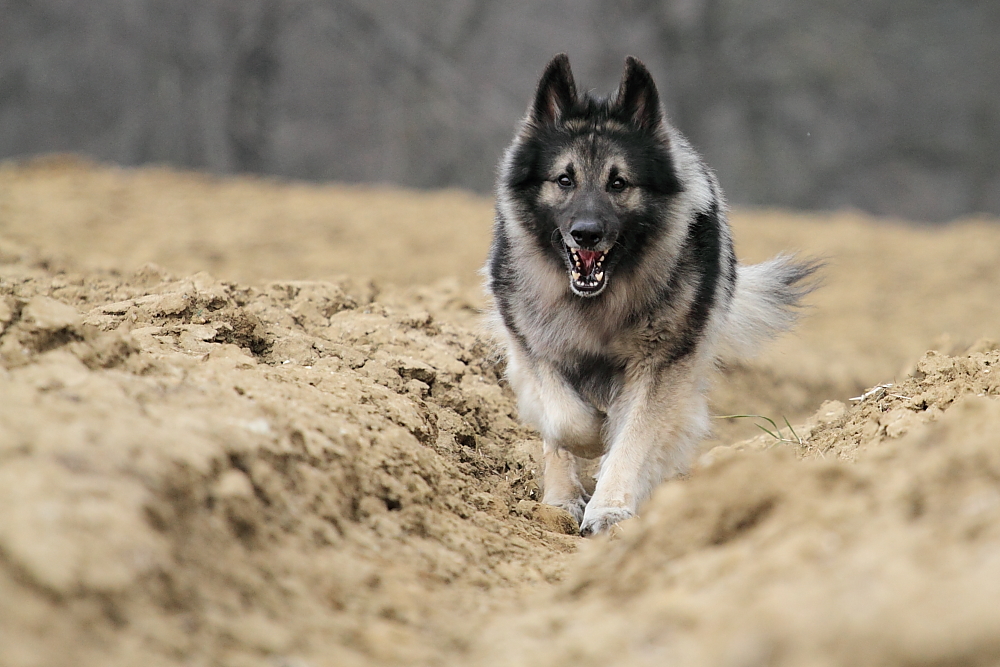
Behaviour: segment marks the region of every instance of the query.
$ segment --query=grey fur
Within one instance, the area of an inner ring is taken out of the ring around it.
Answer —
[[[618,95],[610,99],[578,98],[567,58],[557,55],[546,69],[531,107],[501,165],[497,191],[497,213],[490,259],[485,271],[494,306],[489,320],[506,353],[508,380],[518,396],[521,419],[539,430],[544,441],[544,502],[565,508],[579,520],[582,535],[600,533],[632,515],[662,480],[686,472],[696,447],[709,430],[706,391],[720,356],[749,355],[760,342],[792,326],[795,310],[817,265],[782,256],[754,266],[736,265],[724,198],[714,176],[684,138],[665,121],[652,81],[642,64],[629,58]],[[584,493],[571,455],[602,459],[592,499]],[[605,234],[590,252],[574,241],[573,224],[584,217]],[[657,154],[673,174],[645,173],[637,155]],[[600,288],[582,293],[570,271],[601,277]],[[628,174],[627,187],[619,192],[614,175]],[[650,151],[635,150],[645,140]]]

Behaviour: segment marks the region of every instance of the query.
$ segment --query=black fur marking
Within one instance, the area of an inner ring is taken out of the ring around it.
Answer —
[[[601,412],[606,412],[609,406],[622,387],[624,378],[625,364],[608,356],[587,354],[578,356],[569,363],[561,365],[562,374],[578,394]]]
[[[686,325],[663,365],[669,365],[682,359],[695,351],[707,324],[710,313],[715,303],[718,284],[721,279],[733,284],[736,274],[723,275],[723,256],[721,224],[717,202],[709,211],[698,213],[695,220],[689,229],[678,274],[691,271],[700,276],[698,287],[687,315]],[[730,261],[727,256],[726,271],[735,271],[735,256]],[[725,249],[726,255],[732,255],[732,246]]]

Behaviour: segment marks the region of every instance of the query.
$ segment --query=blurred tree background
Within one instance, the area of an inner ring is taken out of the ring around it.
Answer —
[[[253,172],[301,179],[393,183],[418,187],[456,186],[489,192],[497,160],[525,108],[538,74],[554,52],[569,52],[579,84],[603,93],[614,89],[627,53],[641,57],[656,75],[670,117],[707,158],[734,204],[819,209],[849,208],[934,222],[980,211],[1000,215],[1000,1],[968,0],[939,3],[922,0],[650,0],[521,2],[517,0],[85,0],[0,0],[0,158],[68,150],[125,165],[163,163],[221,173]]]

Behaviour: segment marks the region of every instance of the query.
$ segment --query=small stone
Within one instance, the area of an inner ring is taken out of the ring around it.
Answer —
[[[74,327],[80,323],[81,317],[78,311],[71,306],[45,296],[35,296],[27,303],[22,314],[23,320],[41,330],[54,331]]]
[[[245,473],[239,470],[231,469],[224,472],[216,482],[213,487],[213,495],[219,498],[248,498],[253,497],[254,493],[252,483]]]

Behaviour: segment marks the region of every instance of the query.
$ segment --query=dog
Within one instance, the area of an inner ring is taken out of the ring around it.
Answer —
[[[559,54],[546,65],[527,113],[500,163],[492,244],[484,273],[492,305],[488,317],[506,356],[506,377],[517,397],[520,419],[539,431],[543,440],[543,502],[566,510],[579,522],[581,536],[600,534],[633,515],[661,481],[687,472],[697,445],[709,432],[708,384],[721,359],[749,357],[760,342],[790,327],[820,263],[782,255],[759,265],[739,265],[734,252],[724,197],[715,177],[687,141],[666,119],[653,79],[641,61],[629,56],[617,92],[608,97],[578,95],[567,55]],[[579,480],[575,457],[602,458],[591,498]]]

